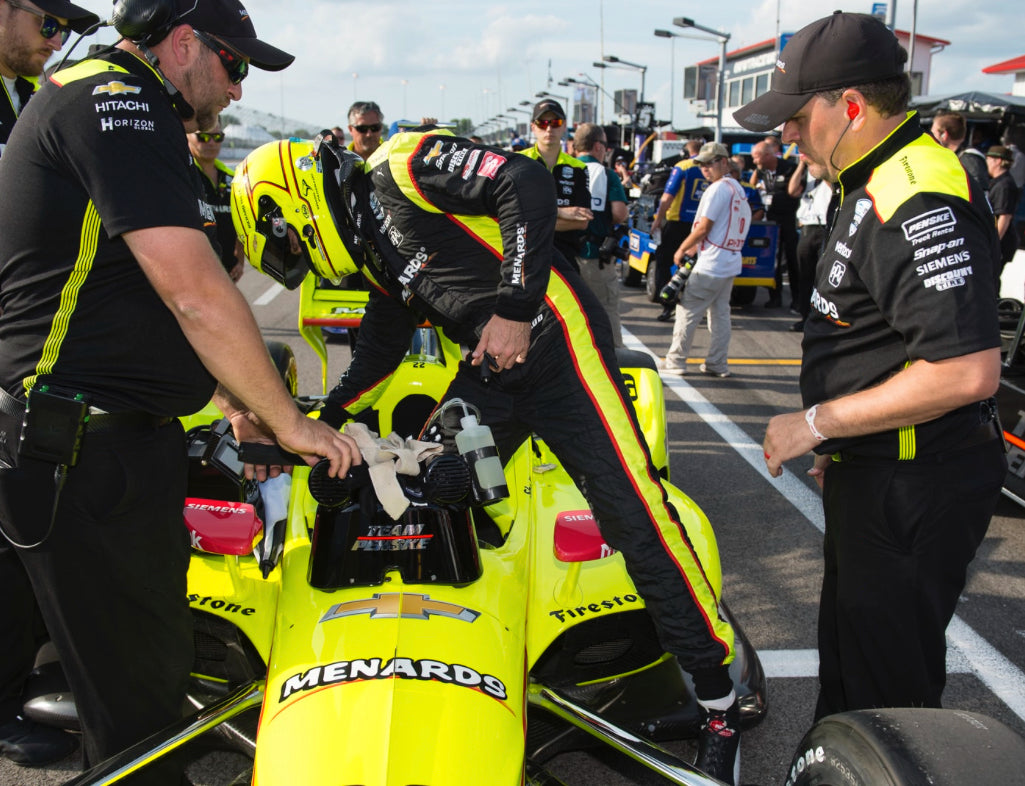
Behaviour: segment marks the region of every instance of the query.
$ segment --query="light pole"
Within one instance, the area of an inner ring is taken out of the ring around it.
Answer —
[[[629,70],[639,70],[641,74],[641,86],[639,102],[644,103],[645,85],[647,66],[623,60],[613,55],[607,55],[603,57],[604,63],[611,64],[613,68],[617,66],[626,68]]]
[[[438,118],[440,122],[445,122],[444,114],[444,93],[445,87],[444,83],[439,85],[439,90],[441,94],[441,100],[440,105],[441,109],[439,118]]]
[[[671,55],[670,58],[670,74],[671,78],[670,87],[670,128],[674,128],[675,120],[674,114],[675,110],[675,38],[686,36],[663,29],[656,29],[653,34],[658,37],[669,38]]]
[[[510,107],[506,109],[506,112],[516,112],[524,114],[530,117],[532,113],[527,110],[517,106],[518,107]],[[518,119],[513,116],[513,119],[517,126],[517,133],[518,131]],[[529,127],[530,124],[528,120],[527,126]]]
[[[405,79],[401,79],[401,83],[403,87],[403,118],[407,120],[407,89],[409,80]]]
[[[358,72],[352,72],[353,84],[353,104],[357,101],[357,87]]]
[[[641,75],[641,88],[638,101],[638,105],[644,102],[645,81],[647,66],[622,60],[614,55],[605,55],[602,63],[594,62],[594,67],[609,68],[623,68],[627,70],[632,70],[639,71]],[[631,126],[636,134],[636,123],[637,113],[636,108],[632,118]],[[626,123],[623,121],[622,126],[625,137]],[[633,149],[635,140],[629,145],[629,149]],[[625,143],[625,138],[620,143]]]
[[[722,116],[724,100],[726,53],[727,44],[730,39],[730,35],[696,23],[692,19],[684,17],[678,17],[673,19],[673,24],[679,27],[696,29],[710,34],[720,43],[719,69],[716,102],[716,142],[722,142]]]
[[[616,112],[623,112],[623,106],[597,82],[585,73],[577,74],[585,79],[582,80],[568,77],[558,83],[564,86],[579,85],[591,90],[595,91],[595,105],[597,105],[597,91],[599,91],[606,97],[612,100]],[[593,120],[598,120],[596,116]],[[604,117],[601,121],[604,122]]]

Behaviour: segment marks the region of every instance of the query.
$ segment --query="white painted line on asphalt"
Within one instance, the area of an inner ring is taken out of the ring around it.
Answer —
[[[662,374],[663,384],[680,398],[728,444],[799,511],[811,524],[824,534],[824,515],[819,494],[813,491],[785,468],[781,478],[771,478],[765,467],[762,447],[749,438],[747,434],[687,382],[685,376]],[[965,671],[974,674],[1021,719],[1025,721],[1025,673],[990,644],[956,614],[947,629],[946,637],[949,646],[956,649],[966,664]],[[644,352],[659,361],[658,357],[624,327],[623,332],[624,343],[628,348]],[[948,652],[948,672],[952,658]]]
[[[267,305],[269,303],[276,297],[283,292],[287,290],[280,283],[275,283],[259,297],[254,301],[254,305],[259,306]]]
[[[817,650],[806,649],[804,650],[758,650],[758,657],[767,678],[801,678],[816,677],[818,673],[819,660]]]
[[[811,649],[801,650],[758,650],[758,656],[767,678],[817,678],[819,662],[817,650]],[[976,672],[958,647],[950,647],[947,653],[946,670],[948,674],[971,674]]]

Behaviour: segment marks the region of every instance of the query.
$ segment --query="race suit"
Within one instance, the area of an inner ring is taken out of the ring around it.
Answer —
[[[373,224],[380,262],[351,365],[329,395],[321,418],[337,426],[370,404],[406,352],[415,324],[424,316],[458,342],[474,348],[492,315],[531,324],[531,342],[526,361],[482,383],[480,370],[463,361],[444,399],[457,396],[480,406],[484,423],[492,427],[500,455],[507,459],[533,430],[551,447],[588,500],[606,540],[625,555],[627,567],[656,624],[663,646],[694,674],[699,695],[706,699],[727,694],[731,687],[723,665],[733,659],[733,629],[718,615],[716,598],[660,482],[618,370],[608,318],[599,303],[570,268],[550,249],[556,214],[551,174],[524,157],[437,133],[405,133],[391,138],[368,162],[375,199],[381,211],[359,218],[363,226]]]
[[[990,400],[961,407],[931,421],[865,436],[825,440],[815,451],[834,456],[824,475],[825,569],[819,619],[820,691],[817,715],[880,706],[938,706],[945,681],[945,631],[965,581],[966,569],[986,531],[1006,469]],[[954,155],[922,131],[916,114],[912,114],[871,152],[841,172],[833,201],[837,209],[817,271],[804,338],[801,389],[805,407],[878,385],[917,359],[934,362],[1000,347],[993,268],[1000,263],[997,237],[985,200]]]

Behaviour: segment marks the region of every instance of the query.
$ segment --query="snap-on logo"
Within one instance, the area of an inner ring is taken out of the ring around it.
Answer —
[[[938,229],[956,226],[957,220],[950,207],[942,207],[919,215],[901,224],[907,241],[911,241],[931,233]]]

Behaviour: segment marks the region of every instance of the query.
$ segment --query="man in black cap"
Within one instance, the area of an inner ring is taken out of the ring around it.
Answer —
[[[63,47],[71,31],[82,33],[100,20],[96,15],[65,0],[1,0],[0,5],[0,71],[3,93],[0,103],[0,155],[21,110],[38,87],[38,79],[51,55]]]
[[[300,454],[326,456],[343,472],[356,455],[353,441],[300,413],[270,360],[252,313],[219,261],[204,230],[215,224],[187,146],[186,132],[212,129],[219,113],[240,95],[250,65],[276,71],[292,63],[292,56],[259,40],[246,10],[235,0],[179,0],[167,3],[141,1],[114,5],[113,20],[123,42],[52,75],[23,113],[0,160],[0,193],[19,195],[0,212],[0,430],[0,527],[17,548],[72,690],[83,729],[84,763],[90,766],[180,719],[193,657],[191,619],[185,600],[189,545],[182,523],[187,467],[184,435],[177,417],[201,409],[221,382],[218,402],[231,419],[238,437],[252,439],[257,424]],[[167,761],[131,778],[131,784],[180,784],[182,761]],[[32,603],[30,596],[4,597],[3,609]],[[0,641],[6,656],[16,643]]]
[[[37,724],[21,717],[22,689],[33,666],[37,640],[38,612],[32,599],[28,578],[13,548],[0,537],[0,597],[9,598],[21,597],[29,599],[25,604],[9,604],[0,615],[0,640],[14,644],[0,661],[0,754],[19,764],[40,766],[63,758],[77,747],[76,738],[66,732]],[[38,79],[52,54],[61,50],[72,30],[81,34],[98,21],[98,17],[87,10],[63,0],[41,0],[37,4],[26,0],[3,0],[0,4],[0,156],[19,115],[38,86]]]
[[[906,111],[910,90],[905,53],[890,30],[872,16],[839,12],[799,30],[781,52],[770,91],[733,114],[743,127],[764,132],[783,125],[783,144],[796,143],[811,175],[838,184],[830,233],[816,269],[811,312],[804,329],[801,389],[805,410],[772,418],[763,443],[768,472],[779,477],[783,462],[815,450],[813,475],[822,486],[825,514],[825,568],[819,619],[820,691],[816,714],[885,706],[939,706],[945,681],[945,632],[965,581],[966,568],[986,532],[1006,469],[993,398],[1001,370],[994,269],[1000,257],[992,213],[955,156],[923,131],[917,114]]]
[[[1014,225],[1014,216],[1021,192],[1010,172],[1014,158],[1013,153],[1009,148],[999,145],[993,145],[986,151],[986,164],[990,182],[987,193],[988,200],[996,220],[997,233],[1000,239],[1001,257],[1000,269],[1014,258],[1018,247],[1016,231]]]

